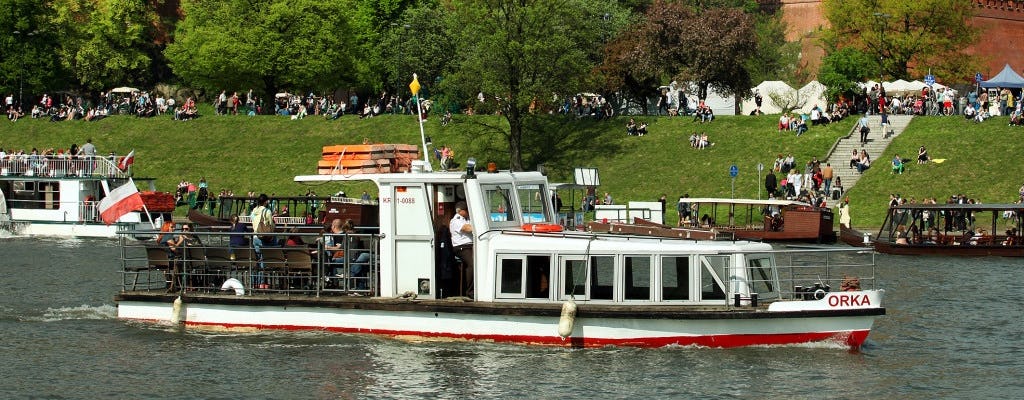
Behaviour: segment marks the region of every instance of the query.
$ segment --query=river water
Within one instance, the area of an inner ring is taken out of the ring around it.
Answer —
[[[257,333],[201,333],[173,327],[118,321],[113,296],[119,288],[116,243],[106,240],[56,240],[0,236],[0,398],[238,399],[243,398],[308,399],[405,398],[467,399],[472,398],[811,398],[1024,398],[1024,346],[1020,288],[1015,283],[1024,266],[1022,259],[879,256],[880,287],[887,289],[887,315],[880,319],[860,352],[833,345],[777,346],[734,349],[683,348],[641,349],[569,349],[467,342],[413,342],[361,335],[283,332]]]

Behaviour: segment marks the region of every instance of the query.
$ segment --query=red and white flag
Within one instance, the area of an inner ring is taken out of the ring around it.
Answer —
[[[122,158],[118,165],[119,169],[123,171],[127,170],[128,167],[134,163],[135,154],[135,150],[133,148],[126,156]]]
[[[129,178],[129,182],[115,189],[111,190],[109,194],[99,202],[98,207],[102,221],[108,225],[112,224],[125,215],[132,211],[142,210],[144,205],[142,198],[137,189],[133,181]]]

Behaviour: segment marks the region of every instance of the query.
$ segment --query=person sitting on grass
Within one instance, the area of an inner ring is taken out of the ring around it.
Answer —
[[[904,171],[904,165],[900,156],[897,153],[892,160],[892,169],[891,174],[902,174]]]

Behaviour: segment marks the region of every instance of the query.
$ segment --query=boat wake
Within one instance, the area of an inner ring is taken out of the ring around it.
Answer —
[[[40,316],[32,318],[24,318],[27,320],[33,320],[45,322],[49,322],[69,320],[104,320],[116,318],[117,308],[113,305],[106,304],[98,306],[84,305],[73,307],[49,308]]]

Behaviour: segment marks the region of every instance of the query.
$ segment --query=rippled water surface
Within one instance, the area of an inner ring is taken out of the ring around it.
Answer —
[[[1024,261],[1005,258],[953,258],[879,256],[880,287],[886,288],[887,315],[880,319],[861,352],[829,345],[719,349],[693,348],[633,349],[608,348],[578,350],[466,342],[413,342],[358,335],[282,332],[239,334],[198,333],[171,327],[117,321],[112,297],[120,286],[115,263],[119,251],[112,240],[54,240],[0,237],[0,398],[128,398],[137,399],[344,398],[854,398],[1024,398],[1024,326],[1018,282]]]

